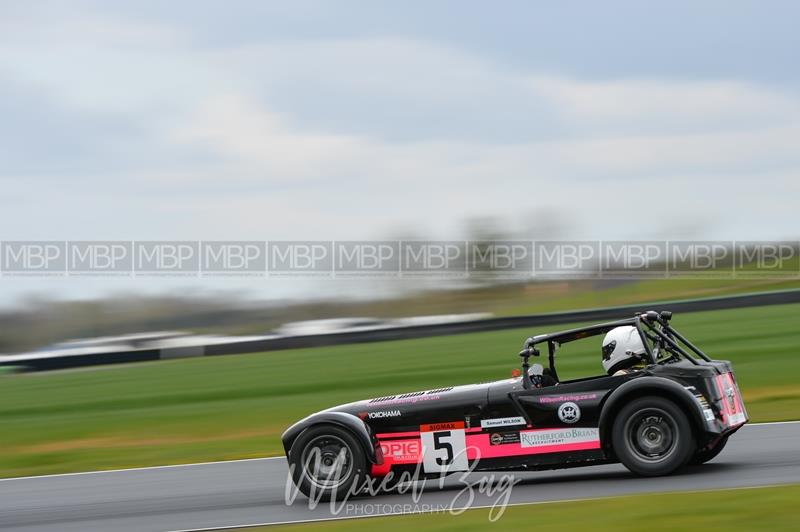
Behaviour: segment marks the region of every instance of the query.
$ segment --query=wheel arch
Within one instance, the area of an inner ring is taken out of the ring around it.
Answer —
[[[290,458],[291,448],[295,440],[306,430],[323,425],[332,425],[346,430],[352,433],[361,446],[368,461],[373,464],[380,464],[383,460],[378,451],[379,447],[377,440],[372,434],[368,426],[360,419],[354,415],[343,412],[320,412],[307,417],[288,428],[281,437],[287,458]]]
[[[705,429],[705,422],[701,406],[691,392],[676,382],[662,377],[643,377],[627,382],[612,392],[604,402],[602,407],[598,424],[599,428],[601,445],[608,452],[613,453],[611,442],[611,433],[614,421],[621,408],[631,401],[641,397],[650,396],[661,397],[673,401],[686,415],[693,432],[693,437],[697,440]]]

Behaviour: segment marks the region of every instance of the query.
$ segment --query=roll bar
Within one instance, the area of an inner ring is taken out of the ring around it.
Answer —
[[[540,352],[535,346],[544,343],[548,343],[548,358],[551,374],[558,379],[555,367],[555,354],[557,347],[562,344],[606,333],[614,328],[622,326],[633,326],[637,328],[651,364],[658,363],[657,355],[652,347],[663,347],[675,355],[679,355],[695,365],[701,364],[695,356],[709,363],[712,359],[672,327],[669,323],[673,316],[671,311],[651,311],[638,312],[632,317],[585,327],[529,337],[525,342],[519,356],[523,358],[523,385],[526,389],[531,387],[531,382],[528,373],[530,356],[540,356]]]

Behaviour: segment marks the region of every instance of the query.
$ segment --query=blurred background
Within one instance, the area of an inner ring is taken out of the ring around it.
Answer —
[[[657,6],[631,2],[559,6],[507,1],[498,9],[475,2],[399,5],[389,2],[236,2],[235,8],[211,2],[55,3],[4,2],[0,19],[0,240],[367,240],[390,239],[789,240],[800,236],[796,220],[800,159],[796,143],[800,115],[792,3],[711,2]],[[264,333],[287,321],[368,314],[378,316],[536,309],[543,298],[599,290],[603,282],[462,292],[475,284],[445,279],[358,279],[36,275],[7,278],[0,284],[0,352],[15,352],[69,338],[179,327]],[[435,288],[439,296],[417,295]]]

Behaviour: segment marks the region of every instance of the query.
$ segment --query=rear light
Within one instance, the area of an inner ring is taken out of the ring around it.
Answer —
[[[715,378],[716,387],[721,399],[719,401],[720,411],[722,414],[723,423],[729,427],[741,425],[747,421],[747,416],[742,398],[733,374],[729,372]]]

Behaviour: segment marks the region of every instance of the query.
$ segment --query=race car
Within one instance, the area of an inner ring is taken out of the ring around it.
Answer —
[[[672,312],[647,311],[616,321],[527,338],[521,351],[522,367],[513,378],[484,383],[455,386],[384,396],[338,406],[310,415],[288,428],[282,437],[293,481],[304,495],[321,500],[338,499],[357,492],[366,480],[438,477],[460,471],[531,471],[620,462],[636,475],[653,476],[669,474],[690,463],[699,464],[713,459],[724,447],[729,436],[749,420],[730,361],[713,360],[671,326]],[[561,381],[556,366],[559,351],[568,343],[604,335],[603,342],[596,347],[605,375]],[[541,350],[546,352],[548,367],[530,363],[530,358],[540,356]]]

